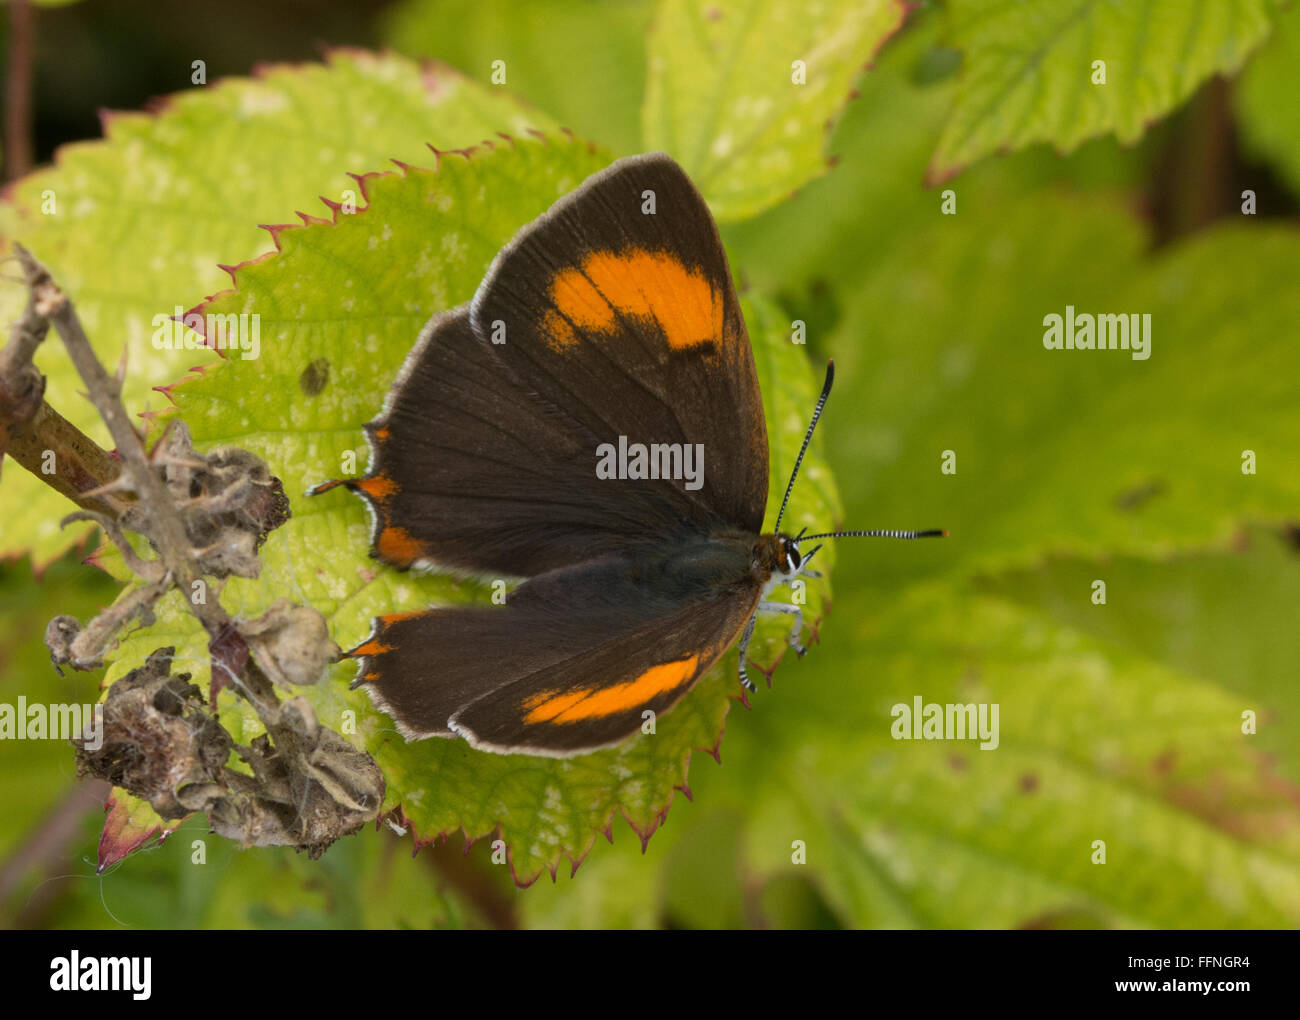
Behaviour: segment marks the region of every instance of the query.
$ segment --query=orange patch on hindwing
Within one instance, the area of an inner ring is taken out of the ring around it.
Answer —
[[[556,310],[548,310],[542,326],[551,336],[552,346],[559,349],[577,342],[575,329],[608,334],[616,329],[619,316],[653,320],[660,328],[670,348],[678,350],[721,340],[723,327],[723,293],[703,272],[689,268],[671,253],[634,249],[626,251],[599,251],[588,254],[579,267],[561,270],[551,279],[550,296]]]
[[[403,527],[387,526],[380,531],[375,546],[380,556],[391,563],[407,565],[420,558],[424,552],[423,544],[417,540]]]
[[[414,611],[399,612],[381,616],[375,618],[375,626],[371,634],[364,642],[345,653],[349,658],[376,657],[393,651],[395,646],[384,639],[384,634],[393,623],[432,614],[432,610],[418,610]],[[377,678],[377,674],[366,674],[365,679],[370,680]]]
[[[635,679],[606,687],[588,687],[565,692],[555,690],[540,692],[525,699],[523,706],[527,711],[525,723],[564,724],[605,717],[641,707],[660,695],[677,689],[694,677],[699,661],[698,656],[693,655],[684,659],[652,666]]]

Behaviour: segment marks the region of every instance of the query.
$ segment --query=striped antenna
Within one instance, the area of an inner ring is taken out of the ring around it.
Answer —
[[[802,541],[808,541],[823,538],[868,537],[883,537],[899,539],[914,539],[934,537],[948,537],[948,531],[940,529],[914,530],[892,530],[876,529],[874,530],[863,530],[825,533],[803,536]]]
[[[773,531],[779,533],[781,520],[788,504],[792,489],[799,472],[803,458],[810,443],[814,431],[827,400],[832,386],[834,375],[834,365],[833,360],[828,360],[825,382],[813,413],[800,450],[788,483],[782,503]]]

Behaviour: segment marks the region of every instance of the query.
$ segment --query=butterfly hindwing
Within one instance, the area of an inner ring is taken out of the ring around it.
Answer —
[[[703,546],[688,564],[668,562],[647,552],[645,560],[611,557],[542,575],[517,589],[503,606],[457,607],[380,618],[372,635],[351,653],[362,660],[357,682],[369,688],[376,703],[394,717],[407,739],[459,735],[482,749],[563,757],[615,744],[641,729],[647,711],[666,712],[728,648],[756,606],[760,586],[754,582],[718,584],[719,570],[733,574],[745,568],[739,547]],[[647,587],[644,581],[651,572],[660,576]]]

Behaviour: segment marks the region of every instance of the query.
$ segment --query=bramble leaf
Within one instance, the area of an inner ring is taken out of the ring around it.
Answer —
[[[1284,524],[1300,504],[1300,421],[1294,398],[1293,351],[1280,338],[1300,314],[1300,294],[1287,284],[1300,257],[1300,240],[1293,231],[1268,226],[1215,228],[1146,260],[1140,257],[1142,231],[1110,202],[1041,194],[992,212],[942,218],[896,245],[887,264],[868,267],[831,342],[848,388],[859,394],[859,425],[838,442],[845,491],[872,513],[871,525],[940,524],[954,535],[943,549],[882,548],[875,559],[878,576],[898,571],[899,579],[937,570],[998,570],[1061,551],[1158,555],[1224,541],[1246,520]],[[1068,307],[1081,315],[1149,316],[1147,359],[1133,350],[1046,349],[1047,316],[1066,316]],[[892,470],[908,470],[907,486],[890,479]],[[946,451],[952,451],[952,474],[942,471]]]
[[[1014,151],[1038,142],[1049,142],[1066,153],[1085,140],[1111,131],[1123,142],[1135,142],[1150,124],[1175,108],[1211,75],[1233,73],[1269,34],[1276,5],[1275,0],[1225,0],[1215,3],[1193,3],[1186,0],[1137,0],[1121,3],[1104,0],[1040,0],[1031,4],[996,0],[954,0],[949,5],[948,44],[962,51],[964,64],[955,103],[927,173],[932,184],[946,180],[975,161],[996,151]]]
[[[219,266],[252,257],[268,247],[258,223],[282,223],[324,195],[337,203],[359,198],[358,185],[346,172],[364,173],[397,158],[419,162],[428,156],[426,142],[446,148],[469,146],[500,131],[554,128],[547,116],[444,68],[362,51],[336,50],[325,65],[273,66],[256,78],[227,80],[168,98],[155,113],[109,114],[105,140],[65,146],[53,166],[18,181],[0,209],[0,236],[25,243],[72,297],[100,359],[113,367],[127,353],[124,401],[130,413],[166,405],[150,388],[165,385],[213,356],[202,350],[157,350],[151,343],[156,315],[172,316],[230,282]],[[86,533],[84,525],[61,532],[57,523],[73,506],[14,464],[0,478],[6,500],[26,508],[22,517],[7,522],[0,540],[0,557],[31,551],[40,564]],[[36,364],[48,377],[47,393],[66,417],[103,444],[108,436],[90,404],[71,397],[82,388],[61,345],[54,337],[39,350]],[[20,286],[0,287],[0,321],[15,320],[25,298]]]
[[[232,612],[252,617],[287,592],[324,612],[341,647],[358,644],[378,614],[486,597],[488,588],[463,580],[389,570],[370,559],[367,515],[360,501],[340,490],[309,500],[303,495],[310,485],[346,473],[343,457],[350,452],[366,463],[361,426],[376,415],[398,368],[428,317],[469,299],[497,250],[521,227],[607,162],[607,157],[572,138],[513,142],[441,159],[436,172],[417,169],[365,178],[366,206],[354,215],[277,232],[278,254],[238,269],[235,292],[216,298],[205,310],[215,313],[257,312],[261,323],[261,354],[255,361],[234,357],[172,389],[198,448],[235,445],[263,456],[290,496],[293,515],[264,545],[258,581],[232,580],[223,588],[222,603]],[[731,698],[739,692],[734,652],[648,734],[609,750],[564,761],[478,752],[459,740],[404,741],[364,692],[347,690],[355,668],[341,663],[309,696],[322,723],[339,730],[355,712],[356,731],[379,762],[389,783],[390,798],[425,842],[459,829],[472,839],[500,832],[518,880],[528,882],[566,856],[576,864],[619,813],[646,839],[659,823],[685,778],[693,750],[715,750]],[[768,417],[772,455],[770,517],[774,514],[816,396],[817,379],[776,308],[756,299],[744,301]],[[114,678],[158,644],[176,645],[175,665],[205,682],[206,642],[174,596],[159,606],[157,626],[122,643],[109,674]],[[834,485],[814,448],[787,519],[792,527],[829,524],[839,516]],[[785,622],[764,623],[749,654],[770,669],[784,647]],[[223,691],[222,720],[242,742],[258,730],[255,719]],[[808,620],[820,618],[827,581],[808,584]]]
[[[583,889],[583,877],[531,893],[523,905],[529,924],[593,926],[593,906],[605,923],[654,924],[668,918],[631,910],[630,904],[671,904],[716,873],[718,852],[735,857],[726,873],[745,875],[747,924],[773,923],[765,890],[796,880],[810,882],[841,926],[875,928],[1135,927],[1175,928],[1293,927],[1300,922],[1300,825],[1293,810],[1296,787],[1274,764],[1272,750],[1293,748],[1291,665],[1282,654],[1260,671],[1260,635],[1275,634],[1300,583],[1295,557],[1262,538],[1257,553],[1200,553],[1178,560],[1166,576],[1150,561],[1067,561],[972,588],[935,581],[892,592],[864,585],[842,569],[834,621],[824,647],[784,672],[779,707],[729,737],[727,768],[706,771],[695,785],[696,802],[646,862],[635,858],[635,848],[617,845],[599,861],[603,889]],[[996,747],[981,749],[980,740],[895,739],[898,705],[911,709],[919,696],[925,704],[998,705]],[[1221,603],[1260,613],[1260,626],[1241,629],[1237,616],[1187,596],[1217,586]],[[1110,578],[1113,598],[1102,608],[1091,603],[1086,578]],[[1259,715],[1260,737],[1242,733],[1246,708]]]
[[[814,6],[732,0],[703,4],[680,0],[661,0],[649,39],[648,79],[642,117],[645,148],[666,150],[690,173],[720,221],[744,219],[776,204],[827,169],[826,127],[838,116],[862,67],[905,19],[908,7],[899,0],[833,0]]]
[[[504,76],[504,86],[580,136],[595,139],[618,156],[640,151],[640,127],[635,112],[640,106],[645,85],[645,37],[654,6],[647,0],[620,0],[615,5],[599,0],[530,0],[525,4],[503,0],[417,0],[392,7],[384,22],[387,43],[411,55],[432,57],[455,66],[472,79],[486,84]]]
[[[852,676],[864,689],[850,700],[842,694],[849,677],[826,655],[799,672],[799,703],[780,715],[787,745],[805,748],[798,771],[769,753],[770,734],[749,731],[733,743],[731,764],[768,790],[783,776],[788,795],[767,797],[751,818],[748,863],[761,874],[789,873],[791,839],[805,839],[819,886],[845,922],[853,926],[1000,927],[1055,924],[1062,915],[1082,913],[1096,925],[1171,927],[1294,926],[1300,919],[1300,863],[1292,789],[1280,782],[1241,730],[1243,699],[1233,692],[1094,641],[1035,612],[945,585],[921,586],[856,602],[873,606],[853,635],[843,623],[834,631],[838,664],[852,663]],[[1000,706],[997,749],[981,749],[979,741],[895,740],[895,705],[911,706],[917,696],[932,704],[995,704]],[[720,807],[729,799],[702,784],[700,798]],[[1230,639],[1232,623],[1220,621],[1217,633]],[[925,640],[926,657],[914,654],[918,640]]]
[[[1300,105],[1279,99],[1294,93],[1295,70],[1300,64],[1300,5],[1292,4],[1279,14],[1276,28],[1272,36],[1239,77],[1234,97],[1244,143],[1251,152],[1275,165],[1288,183],[1293,194],[1300,194]]]

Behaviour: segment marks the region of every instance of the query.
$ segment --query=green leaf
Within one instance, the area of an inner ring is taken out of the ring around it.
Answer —
[[[27,563],[0,563],[0,703],[16,713],[20,696],[30,705],[70,704],[93,705],[98,699],[99,672],[58,674],[43,641],[46,627],[52,617],[62,614],[88,616],[113,599],[115,586],[97,571],[81,565],[75,553],[52,563],[39,577]],[[58,739],[1,739],[0,744],[0,802],[4,807],[4,823],[0,828],[0,854],[6,856],[72,786],[74,771],[70,744]],[[6,505],[6,529],[13,514],[12,507]],[[6,475],[17,468],[10,465]]]
[[[1294,556],[1213,557],[1213,568],[1164,557],[1232,544],[1243,521],[1293,520],[1300,491],[1300,416],[1292,396],[1288,325],[1300,311],[1286,282],[1300,252],[1295,232],[1274,227],[1218,227],[1149,257],[1143,232],[1119,205],[1092,194],[1001,194],[963,186],[956,217],[921,202],[876,258],[846,256],[836,238],[857,232],[873,241],[874,206],[834,229],[824,250],[808,241],[809,260],[834,268],[831,293],[846,306],[829,344],[842,371],[822,428],[849,507],[848,526],[949,526],[946,542],[843,548],[828,646],[782,675],[800,693],[771,732],[765,715],[728,743],[728,767],[694,784],[699,803],[745,812],[742,867],[752,888],[807,875],[846,925],[895,927],[1114,926],[1294,927],[1300,914],[1300,828],[1294,819],[1295,763],[1287,642],[1266,636],[1284,627],[1297,578]],[[929,702],[1000,703],[1002,739],[997,751],[890,739],[890,707],[920,694]],[[1081,311],[1152,313],[1152,357],[1143,363],[1122,351],[1046,351],[1043,318],[1069,304]],[[960,575],[1002,570],[1009,563],[1032,565],[991,587],[967,588]],[[1244,448],[1271,463],[1269,478],[1241,473]],[[1110,579],[1111,606],[1091,606],[1086,582]],[[1068,574],[1051,559],[1045,581],[1033,573],[1050,554],[1070,555]],[[1260,735],[1241,734],[1242,710],[1258,710]],[[1108,864],[1091,864],[1092,840],[1107,840]],[[855,428],[836,430],[837,406],[856,414]],[[940,473],[943,450],[956,450],[957,475]],[[791,864],[793,841],[807,844],[807,865]],[[742,235],[747,260],[761,258]]]
[[[938,196],[921,188],[918,167],[924,164],[951,99],[952,89],[946,83],[922,88],[914,80],[917,67],[934,45],[935,17],[920,11],[877,58],[859,96],[848,105],[830,140],[835,168],[810,182],[791,199],[748,219],[726,225],[724,237],[746,276],[762,289],[806,301],[810,332],[824,337],[824,327],[836,311],[841,291],[857,286],[865,267],[883,260],[896,236],[931,223],[939,204]]]
[[[644,146],[669,152],[692,176],[720,221],[745,219],[777,203],[827,169],[826,128],[842,109],[857,73],[904,20],[908,7],[899,0],[834,0],[812,7],[770,2],[661,0],[649,45],[649,73],[643,115]],[[796,61],[804,65],[805,83],[795,83]]]
[[[257,582],[230,580],[221,597],[230,611],[252,616],[288,592],[326,613],[334,639],[347,648],[364,638],[376,614],[486,597],[487,588],[450,578],[392,571],[370,560],[367,517],[361,502],[340,491],[308,501],[303,495],[311,484],[340,475],[347,452],[365,458],[361,426],[376,414],[403,359],[429,315],[468,300],[498,249],[522,226],[608,161],[577,140],[523,141],[441,160],[436,173],[417,169],[365,179],[368,206],[353,216],[278,232],[279,254],[239,269],[234,292],[216,299],[206,310],[216,313],[254,311],[261,316],[262,353],[256,361],[234,358],[174,389],[173,394],[199,448],[234,445],[260,454],[285,484],[294,516],[267,539]],[[657,827],[686,775],[693,749],[714,750],[732,697],[739,692],[734,652],[647,736],[610,750],[565,761],[482,753],[455,739],[406,743],[363,692],[346,689],[355,667],[342,663],[310,696],[323,723],[339,729],[348,710],[357,713],[357,731],[388,777],[391,808],[399,804],[423,841],[460,829],[471,839],[501,832],[517,879],[527,882],[567,857],[576,864],[619,813],[645,838]],[[743,302],[766,404],[772,453],[770,517],[774,516],[817,392],[817,379],[776,308],[756,299]],[[174,596],[159,606],[158,625],[123,641],[109,676],[116,677],[159,645],[176,644],[178,668],[191,669],[200,684],[206,676],[205,641]],[[829,525],[840,516],[833,483],[814,447],[787,517],[791,527]],[[763,623],[750,657],[770,669],[784,648],[785,622]],[[223,691],[222,720],[243,740],[258,731],[255,721]],[[825,580],[808,586],[809,621],[819,619],[828,587]],[[300,385],[309,363],[328,379],[324,387]]]
[[[486,85],[491,82],[494,61],[504,61],[505,86],[581,136],[596,140],[619,156],[639,151],[640,131],[636,117],[628,114],[640,108],[645,84],[645,36],[653,9],[649,0],[622,0],[614,4],[598,0],[531,0],[526,5],[503,0],[410,0],[394,7],[384,20],[384,35],[389,44],[408,54],[439,58],[461,69],[467,76]]]
[[[873,572],[882,583],[936,570],[996,570],[1056,551],[1153,555],[1229,540],[1243,520],[1284,523],[1300,504],[1300,420],[1293,394],[1293,352],[1280,338],[1300,313],[1300,295],[1288,284],[1300,254],[1300,239],[1290,229],[1230,227],[1209,230],[1145,262],[1137,257],[1144,238],[1131,220],[1108,202],[1037,194],[1010,205],[943,218],[897,247],[886,264],[870,268],[832,342],[860,411],[858,425],[834,447],[847,495],[871,514],[852,526],[944,526],[953,534],[946,544],[875,549]],[[1046,315],[1064,315],[1068,304],[1079,312],[1151,314],[1150,358],[1138,361],[1124,350],[1047,350],[1043,343]],[[1244,475],[1242,454],[1255,452],[1259,472]],[[955,475],[940,471],[944,450],[955,454]]]
[[[1060,623],[1204,681],[1217,684],[1258,715],[1258,734],[1253,740],[1287,782],[1300,786],[1300,688],[1293,682],[1295,662],[1300,661],[1300,631],[1292,625],[1295,605],[1300,604],[1300,563],[1293,543],[1261,529],[1245,529],[1226,552],[1193,551],[1164,562],[1154,571],[1150,562],[1132,557],[1109,557],[1102,561],[1053,557],[1040,568],[981,579],[980,589],[1030,608],[1036,607]],[[1106,581],[1106,605],[1100,608],[1091,601],[1092,585],[1097,578]]]
[[[662,923],[661,909],[662,885],[660,878],[664,856],[676,846],[680,820],[693,814],[695,806],[687,801],[674,805],[672,825],[664,827],[645,847],[627,830],[614,833],[610,847],[602,847],[585,862],[580,872],[572,875],[559,875],[554,882],[540,882],[518,894],[517,903],[522,927],[551,930],[608,930],[655,929]]]
[[[1300,195],[1300,106],[1292,102],[1279,101],[1280,97],[1293,95],[1296,87],[1296,69],[1300,64],[1300,6],[1293,4],[1281,13],[1272,37],[1242,73],[1234,93],[1235,106],[1245,147],[1251,152],[1276,166],[1294,194]]]
[[[666,857],[664,865],[666,897],[663,906],[666,923],[673,927],[714,930],[744,927],[746,920],[744,878],[742,863],[743,815],[735,811],[708,811],[701,817],[692,819],[687,831],[680,834]]]
[[[932,230],[945,201],[939,192],[921,187],[921,172],[954,98],[955,80],[953,76],[934,78],[932,69],[953,53],[937,45],[941,20],[933,8],[913,12],[905,31],[896,36],[874,62],[859,96],[848,106],[831,139],[835,169],[805,187],[791,199],[749,220],[729,224],[723,232],[739,272],[761,290],[778,295],[784,304],[807,321],[810,341],[825,351],[827,334],[867,274],[888,268],[894,248],[919,231]],[[1108,136],[1087,144],[1065,159],[1046,149],[1030,149],[1007,159],[980,164],[964,176],[956,198],[956,216],[1013,201],[1049,185],[1124,192],[1152,160],[1149,143],[1125,149]]]
[[[649,926],[667,914],[686,926],[780,925],[786,909],[774,896],[798,884],[801,924],[832,924],[818,913],[820,895],[833,909],[835,922],[851,927],[1293,927],[1300,919],[1300,824],[1294,812],[1295,728],[1289,634],[1274,652],[1268,645],[1285,627],[1300,577],[1296,556],[1270,536],[1257,534],[1244,551],[1193,554],[1165,566],[1148,560],[1059,561],[964,587],[935,582],[884,594],[842,569],[826,645],[782,673],[778,711],[759,714],[729,737],[726,767],[699,775],[695,800],[642,858],[631,845],[615,843],[587,874],[523,896],[524,919],[535,927]],[[920,696],[928,703],[998,703],[999,747],[982,751],[974,741],[895,741],[893,707]],[[1110,580],[1108,604],[1092,605],[1090,578]],[[743,922],[736,918],[732,888],[735,875],[743,876]],[[1258,711],[1259,735],[1240,730],[1245,707]],[[1106,863],[1094,863],[1094,840],[1106,841]]]
[[[55,166],[20,180],[0,210],[0,235],[26,243],[72,297],[101,361],[114,366],[128,354],[124,399],[129,411],[159,410],[166,402],[150,389],[172,382],[192,366],[212,361],[208,351],[154,349],[154,316],[170,316],[229,283],[219,264],[250,258],[268,246],[257,224],[285,222],[296,209],[315,207],[319,194],[339,203],[358,187],[346,171],[363,172],[388,165],[389,159],[427,160],[426,142],[445,148],[471,145],[496,132],[554,128],[550,119],[445,68],[351,50],[332,52],[327,65],[272,66],[255,79],[231,79],[173,96],[155,114],[112,114],[106,121],[107,140],[61,148]],[[0,556],[31,551],[40,563],[59,553],[86,529],[59,530],[58,522],[73,506],[15,465],[0,480],[7,502],[27,508],[21,518],[5,523]],[[37,364],[48,377],[47,400],[101,444],[109,441],[90,404],[76,396],[82,388],[60,343],[53,335],[38,353]],[[0,321],[16,320],[25,299],[20,287],[0,288]]]
[[[73,874],[53,889],[57,896],[42,919],[44,927],[64,930],[325,929],[455,929],[469,926],[475,919],[472,903],[467,903],[432,869],[411,861],[408,848],[390,831],[370,832],[339,842],[319,861],[285,848],[246,848],[211,835],[202,815],[186,820],[172,837],[100,874]]]
[[[1241,729],[1241,696],[1097,642],[1034,611],[937,583],[882,598],[853,593],[840,604],[872,609],[833,628],[831,646],[793,671],[798,696],[730,741],[728,768],[696,785],[701,802],[749,804],[744,866],[755,877],[799,874],[805,866],[844,923],[856,927],[970,927],[1052,926],[1065,916],[1114,927],[1292,927],[1300,921],[1300,831],[1294,816],[1293,789],[1279,782]],[[919,696],[927,703],[999,704],[998,748],[983,751],[975,741],[894,740],[892,707]],[[793,841],[806,844],[807,865],[791,865]],[[1095,839],[1106,843],[1106,863],[1094,863]],[[1219,619],[1214,633],[1230,636],[1234,621]],[[849,669],[858,689],[844,690]]]
[[[948,43],[962,51],[963,65],[957,99],[927,173],[932,184],[949,179],[973,162],[996,151],[1012,151],[1045,141],[1066,153],[1086,139],[1113,132],[1122,142],[1135,142],[1149,125],[1174,109],[1211,75],[1232,73],[1270,33],[1276,0],[1226,0],[1210,3],[1181,0],[1041,0],[1032,4],[997,0],[951,0]],[[1096,61],[1105,62],[1105,84],[1094,83]]]

